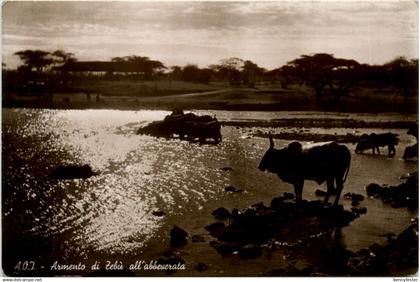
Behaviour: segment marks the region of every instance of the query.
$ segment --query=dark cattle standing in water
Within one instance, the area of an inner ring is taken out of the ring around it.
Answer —
[[[49,178],[54,179],[74,179],[81,178],[85,179],[90,177],[93,176],[98,175],[98,173],[93,172],[90,166],[88,165],[82,165],[84,166],[76,165],[61,165],[63,166],[58,166],[55,170],[50,173]]]
[[[159,137],[173,138],[173,137],[177,136],[181,139],[187,139],[191,141],[198,139],[201,143],[205,143],[209,139],[213,139],[215,143],[222,142],[221,131],[221,124],[214,116],[214,118],[208,115],[200,116],[190,113],[185,114],[181,111],[177,111],[165,117],[163,121],[155,121],[144,127],[140,128],[137,132],[139,134],[147,134]]]
[[[204,143],[208,139],[213,139],[215,143],[216,142],[220,142],[222,141],[222,137],[220,132],[221,128],[221,124],[216,120],[211,120],[213,121],[205,122],[193,122],[190,126],[190,132],[189,136],[190,140],[193,140],[197,138],[199,139],[200,143]]]
[[[407,146],[404,152],[403,159],[406,160],[411,159],[418,158],[418,143],[415,144],[411,146]]]
[[[189,114],[173,114],[165,117],[163,122],[165,123],[165,126],[168,133],[172,138],[174,134],[175,135],[178,135],[180,139],[184,139],[185,135],[187,135],[188,131],[186,124],[190,123],[195,121],[197,117],[196,115],[192,113],[187,113]]]
[[[280,150],[274,149],[274,142],[270,136],[270,146],[263,157],[258,168],[262,171],[267,170],[272,173],[276,173],[282,181],[293,184],[297,202],[302,201],[302,192],[305,180],[313,180],[320,184],[326,181],[328,189],[323,204],[327,204],[330,196],[333,192],[336,189],[336,198],[334,204],[337,205],[350,167],[351,155],[347,147],[333,142],[313,144],[304,148],[299,142],[292,142],[286,147]],[[334,180],[336,184],[336,188],[334,187]]]
[[[158,137],[164,137],[169,138],[171,135],[168,129],[167,123],[166,123],[163,121],[153,121],[145,127],[141,128],[138,129],[137,134],[145,134],[152,135]]]
[[[374,155],[376,149],[379,155],[380,153],[379,147],[388,146],[388,156],[395,156],[395,145],[397,145],[399,140],[398,139],[397,134],[390,133],[378,134],[373,133],[369,135],[366,134],[362,135],[360,142],[357,144],[355,152],[358,153],[363,153],[365,150],[372,149],[372,154]]]

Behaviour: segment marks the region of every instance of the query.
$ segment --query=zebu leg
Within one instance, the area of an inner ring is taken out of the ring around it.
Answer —
[[[336,181],[336,187],[337,185],[336,189],[337,193],[336,196],[334,203],[334,205],[338,205],[339,200],[341,193],[343,189],[343,179],[341,178],[337,178]]]
[[[325,197],[324,200],[323,204],[325,205],[328,204],[328,201],[331,194],[333,193],[334,189],[334,179],[329,179],[331,180],[327,180],[327,192]]]
[[[218,143],[222,142],[222,137],[220,133],[220,131],[217,135],[216,139],[215,139],[217,143]]]
[[[294,190],[296,199],[296,203],[300,203],[302,200],[302,194],[304,182],[304,180],[297,180],[294,184]]]
[[[395,147],[393,147],[395,146],[391,144],[389,145],[388,146],[388,156],[394,156],[396,151]]]

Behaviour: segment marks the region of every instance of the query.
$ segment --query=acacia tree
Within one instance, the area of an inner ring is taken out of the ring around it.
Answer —
[[[209,83],[213,76],[214,76],[214,72],[211,69],[207,68],[200,69],[197,65],[191,64],[189,64],[183,67],[175,66],[171,67],[172,71],[169,76],[176,79],[180,79],[184,81],[188,81],[204,83]]]
[[[175,65],[170,67],[171,71],[169,74],[170,78],[177,80],[177,79],[181,79],[183,72],[182,67],[180,66]]]
[[[241,71],[245,62],[241,58],[232,57],[227,59],[221,59],[220,64],[216,65],[209,66],[210,69],[212,69],[217,72],[218,77],[221,79],[229,81],[230,84],[235,85],[239,85],[241,82]]]
[[[416,90],[413,92],[417,93],[418,85],[418,59],[413,60],[409,60],[404,57],[398,57],[393,60],[383,65],[387,74],[387,79],[394,87],[399,88],[404,97],[406,98],[410,95],[410,90]]]
[[[254,87],[256,80],[263,75],[265,71],[264,68],[261,68],[256,64],[249,60],[245,61],[242,67],[242,78],[244,83],[251,87]]]
[[[14,53],[14,55],[17,55],[22,61],[24,65],[23,65],[25,70],[33,71],[34,69],[38,72],[42,72],[45,68],[49,66],[53,63],[53,59],[51,57],[49,52],[40,50],[22,50],[24,51],[19,51]]]
[[[341,97],[349,94],[350,87],[351,89],[356,83],[362,79],[366,70],[366,66],[359,64],[356,60],[342,59],[335,59],[334,66],[329,73],[330,75],[328,82],[329,89],[335,100],[338,101]]]
[[[353,60],[337,58],[330,54],[319,53],[321,54],[307,55],[303,55],[299,58],[289,62],[283,70],[287,71],[289,75],[291,75],[303,80],[308,85],[314,89],[318,100],[320,100],[326,87],[328,87],[335,100],[348,93],[349,89],[357,82],[360,77],[360,64]]]
[[[150,77],[154,75],[160,71],[166,68],[162,62],[154,60],[152,60],[148,57],[136,56],[135,54],[130,56],[118,57],[114,57],[111,61],[115,63],[115,70],[122,72],[130,72],[138,74],[142,74],[146,77]]]
[[[62,50],[57,50],[51,53],[54,65],[58,66],[74,62],[78,61],[77,60],[74,54],[75,53],[67,52],[66,52]]]

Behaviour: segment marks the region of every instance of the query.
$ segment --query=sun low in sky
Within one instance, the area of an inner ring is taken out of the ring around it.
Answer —
[[[20,62],[15,52],[26,49],[39,49],[49,51],[60,49],[74,53],[79,60],[109,60],[113,57],[129,55],[147,56],[153,59],[162,61],[166,66],[194,63],[202,67],[217,63],[223,58],[234,57],[251,60],[268,69],[276,68],[304,54],[329,53],[339,57],[354,59],[362,63],[381,64],[400,56],[418,59],[418,3],[414,1],[302,1],[200,2],[59,2],[8,2],[2,5],[3,30],[2,39],[3,48],[2,57],[8,68],[15,68]]]

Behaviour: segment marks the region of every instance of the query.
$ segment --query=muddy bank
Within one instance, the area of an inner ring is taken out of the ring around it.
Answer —
[[[320,134],[310,133],[285,132],[281,133],[271,134],[272,138],[277,139],[288,140],[292,140],[305,141],[310,140],[313,142],[321,142],[334,141],[342,143],[355,143],[360,140],[361,136],[352,134],[341,135],[335,134]],[[255,137],[260,137],[267,138],[271,135],[268,133],[264,133],[259,131],[251,135]]]
[[[352,119],[345,119],[323,118],[299,118],[297,119],[293,118],[288,118],[284,119],[274,119],[265,121],[259,120],[233,121],[223,121],[222,125],[226,126],[249,127],[306,127],[329,128],[379,128],[383,129],[390,128],[407,128],[407,129],[416,125],[415,121],[387,121],[383,122],[379,121],[368,121]]]

